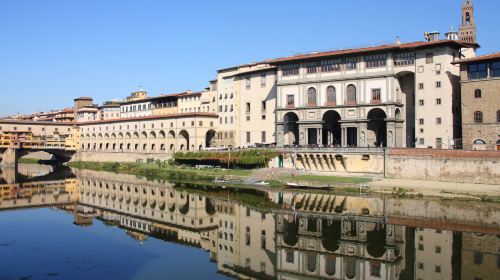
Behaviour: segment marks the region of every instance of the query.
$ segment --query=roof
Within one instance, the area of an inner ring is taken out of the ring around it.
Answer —
[[[213,113],[193,112],[189,113],[183,113],[169,114],[159,115],[147,116],[127,118],[123,118],[103,120],[96,121],[82,122],[78,123],[78,125],[90,125],[95,124],[110,123],[125,122],[143,120],[149,120],[169,118],[190,117],[214,117],[214,118],[218,117],[218,115]]]
[[[56,122],[48,121],[50,122],[38,121],[30,121],[20,120],[4,119],[0,119],[0,123],[5,124],[20,124],[20,125],[24,124],[29,125],[29,124],[38,125],[43,125],[62,126],[72,126],[75,124],[72,122]]]
[[[465,64],[475,62],[487,61],[489,60],[500,59],[500,52],[495,52],[497,53],[493,53],[475,57],[469,58],[454,62],[456,64]]]
[[[74,99],[75,101],[78,100],[88,100],[92,101],[93,99],[94,98],[90,97],[82,96],[84,97],[79,97]]]
[[[351,55],[359,54],[376,52],[406,50],[422,48],[434,47],[443,45],[447,45],[452,46],[457,48],[466,47],[479,47],[478,44],[452,40],[438,40],[440,41],[422,42],[424,41],[407,43],[382,45],[371,47],[351,49],[347,49],[324,52],[316,52],[307,54],[303,54],[279,58],[266,61],[271,64],[277,64],[290,62],[304,60],[328,57]]]

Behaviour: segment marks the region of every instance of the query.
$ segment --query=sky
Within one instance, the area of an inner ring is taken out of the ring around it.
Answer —
[[[243,1],[216,0],[208,1],[186,0],[182,1],[124,0],[0,0],[0,116],[44,111],[72,106],[73,99],[80,96],[91,96],[99,104],[106,100],[121,99],[141,86],[152,96],[189,90],[201,90],[208,86],[208,81],[215,78],[217,69],[300,53],[368,46],[394,42],[398,35],[402,42],[422,41],[424,31],[439,31],[443,34],[453,25],[457,30],[460,23],[462,0],[421,0],[415,1],[377,0],[259,0]],[[500,51],[498,16],[500,0],[474,0],[479,49],[478,55]]]

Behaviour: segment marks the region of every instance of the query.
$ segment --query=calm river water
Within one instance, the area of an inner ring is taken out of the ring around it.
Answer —
[[[8,168],[1,169],[0,178],[0,280],[11,279],[269,279],[500,279],[500,205],[487,203],[433,200],[324,193],[303,193],[269,190],[230,189],[212,184],[152,181],[133,176],[91,171],[83,171],[35,165],[21,165],[18,173]]]

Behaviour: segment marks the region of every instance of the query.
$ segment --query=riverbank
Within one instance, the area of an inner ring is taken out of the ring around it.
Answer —
[[[455,199],[500,202],[500,185],[494,185],[444,182],[424,180],[375,178],[377,177],[337,176],[326,176],[302,171],[292,176],[291,170],[281,169],[262,169],[250,170],[210,168],[198,169],[191,167],[170,165],[163,163],[133,163],[99,162],[71,162],[69,167],[84,169],[142,176],[148,179],[168,180],[178,182],[211,182],[215,179],[227,179],[231,181],[243,180],[252,178],[267,182],[269,188],[286,188],[286,183],[292,183],[311,186],[311,190],[328,187],[335,190],[352,193],[360,193],[360,186],[363,186],[363,192],[368,192],[401,197],[439,197],[443,199]]]

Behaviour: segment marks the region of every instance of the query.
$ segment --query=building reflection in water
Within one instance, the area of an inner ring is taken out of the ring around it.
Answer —
[[[132,238],[140,242],[153,238],[199,248],[209,252],[210,261],[216,262],[219,273],[243,279],[495,279],[500,275],[500,236],[497,223],[500,219],[500,206],[489,204],[465,204],[461,202],[449,202],[315,194],[300,194],[269,191],[247,201],[235,199],[235,190],[215,191],[209,194],[185,188],[176,188],[171,183],[148,181],[131,176],[87,171],[79,171],[77,179],[17,184],[3,184],[0,188],[0,208],[7,209],[53,205],[64,207],[75,215],[74,224],[91,227],[93,218],[109,225],[121,228]],[[252,206],[256,200],[268,200],[265,208]]]

